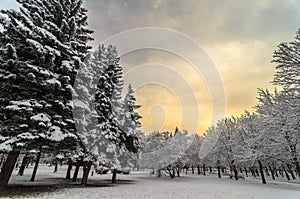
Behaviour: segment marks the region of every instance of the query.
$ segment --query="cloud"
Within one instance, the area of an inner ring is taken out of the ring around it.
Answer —
[[[95,35],[98,41],[102,41],[111,35],[128,29],[149,26],[156,26],[174,29],[183,32],[192,37],[202,44],[206,45],[220,41],[237,40],[246,38],[259,40],[262,39],[276,38],[289,35],[297,30],[299,25],[300,13],[299,11],[300,5],[299,1],[295,0],[280,1],[278,0],[255,0],[233,1],[216,0],[212,1],[206,0],[201,0],[197,1],[191,0],[180,1],[164,0],[157,1],[147,0],[143,1],[135,0],[109,0],[111,1],[88,0],[85,6],[89,8],[90,16],[90,24],[98,31]]]

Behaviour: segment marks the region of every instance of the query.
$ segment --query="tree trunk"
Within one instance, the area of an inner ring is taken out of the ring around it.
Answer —
[[[270,176],[269,171],[267,166],[265,167],[266,175],[269,176]]]
[[[284,166],[282,166],[282,167],[287,179],[290,180],[290,179],[289,175]]]
[[[191,169],[192,167],[192,174],[194,174],[194,166],[192,165]]]
[[[186,167],[186,175],[187,175],[189,167]]]
[[[80,167],[80,162],[81,164],[80,160],[78,160],[76,166],[73,176],[73,177],[72,181],[75,182],[77,181],[78,174]]]
[[[84,162],[83,171],[83,175],[81,185],[85,186],[87,185],[89,173],[92,165],[92,162],[90,161],[88,162]]]
[[[278,174],[278,170],[274,167],[273,169],[274,173],[277,178],[279,177]]]
[[[178,166],[177,171],[177,177],[180,177],[180,168]]]
[[[218,178],[221,178],[221,171],[219,170],[221,170],[219,165],[218,167],[217,165],[218,174]]]
[[[257,168],[255,168],[256,175],[259,177],[260,176],[259,172]]]
[[[73,164],[72,160],[70,159],[69,158],[67,171],[66,178],[67,179],[71,179],[71,172]]]
[[[175,175],[174,169],[171,168],[171,170],[168,166],[167,169],[171,179],[172,179],[176,176]]]
[[[12,151],[8,153],[6,160],[3,165],[1,170],[0,177],[0,189],[2,188],[6,188],[8,184],[10,178],[14,168],[15,164],[20,153],[19,151]]]
[[[236,180],[238,180],[238,172],[236,167],[234,167],[233,172],[234,170],[234,175]]]
[[[246,167],[244,168],[246,176],[247,178],[248,176],[248,172]]]
[[[225,168],[222,166],[221,170],[224,175],[225,172]]]
[[[200,166],[198,164],[197,167],[198,175],[200,175]]]
[[[212,167],[210,165],[209,170],[211,174],[212,172]]]
[[[26,165],[26,168],[28,168],[30,163],[31,162],[33,157],[31,156],[30,155]]]
[[[116,183],[117,171],[115,168],[113,171],[112,179],[112,183]]]
[[[259,168],[262,181],[263,184],[266,184],[266,180],[264,174],[263,168],[261,160],[258,160]]]
[[[272,167],[275,177],[279,178],[278,177],[278,171],[274,163],[273,162],[271,169]]]
[[[5,157],[2,153],[0,163],[0,167],[2,167],[3,162],[5,158]]]
[[[271,168],[273,167],[269,166],[269,169],[273,180],[275,180],[274,172],[276,172]]]
[[[56,160],[55,163],[55,165],[53,173],[56,173],[58,169],[58,160]]]
[[[35,178],[39,163],[41,155],[41,151],[39,149],[39,153],[38,151],[37,156],[34,168],[30,181],[33,182],[34,182]]]
[[[157,172],[157,177],[160,178],[161,176],[161,169],[158,169]],[[154,169],[153,172],[154,174]]]
[[[296,176],[297,174],[300,179],[300,172],[299,174],[296,167],[295,170]],[[1,164],[0,163],[0,165],[1,165]]]
[[[282,167],[279,171],[279,174],[283,177],[284,177],[284,173]]]
[[[256,176],[254,169],[255,168],[249,168],[250,171],[253,177],[257,177]]]
[[[299,179],[300,177],[300,165],[298,160],[295,164],[296,166],[296,171],[298,175]]]
[[[172,171],[172,175],[174,179],[175,177],[175,168],[173,166]]]
[[[203,164],[203,175],[205,176],[206,175],[206,171],[205,164]]]
[[[24,172],[24,171],[29,160],[29,158],[26,154],[23,158],[20,168],[17,175],[22,176],[23,176]]]
[[[290,175],[291,173],[292,179],[296,179],[295,174],[294,176],[293,170],[292,170],[290,165],[287,164],[287,168],[288,168]]]

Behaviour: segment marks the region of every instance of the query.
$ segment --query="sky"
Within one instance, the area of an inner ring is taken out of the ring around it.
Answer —
[[[92,36],[96,39],[90,44],[94,47],[101,43],[113,43],[120,50],[121,64],[124,70],[125,88],[130,82],[136,91],[137,104],[143,105],[138,112],[142,115],[142,123],[144,132],[150,132],[154,130],[166,130],[173,131],[177,126],[190,132],[202,133],[218,119],[226,116],[242,114],[244,110],[254,111],[256,102],[257,88],[264,88],[273,89],[271,82],[276,66],[271,62],[273,53],[280,42],[291,41],[300,27],[300,0],[192,0],[85,0],[84,5],[88,9],[89,27],[96,32]],[[16,4],[14,0],[1,0],[0,8],[15,8]],[[191,48],[191,43],[198,45]],[[142,48],[134,48],[134,46],[142,46]]]

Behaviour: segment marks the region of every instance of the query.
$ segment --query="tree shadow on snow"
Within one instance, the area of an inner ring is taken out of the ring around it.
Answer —
[[[88,184],[85,187],[80,184],[81,180],[79,178],[78,181],[74,182],[72,180],[68,180],[59,178],[49,178],[49,184],[38,184],[39,182],[38,180],[35,182],[31,184],[25,184],[27,185],[19,184],[13,184],[4,189],[0,189],[0,198],[4,197],[29,196],[38,198],[39,195],[47,193],[56,192],[63,189],[82,188],[93,188],[110,187],[114,187],[120,185],[126,185],[133,184],[136,182],[133,180],[117,180],[116,183],[112,184],[110,180],[89,180]],[[56,183],[57,184],[51,184],[51,183],[54,179]],[[44,183],[48,179],[43,179]]]

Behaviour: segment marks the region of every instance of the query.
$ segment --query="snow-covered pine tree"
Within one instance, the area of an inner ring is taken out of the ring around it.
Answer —
[[[107,65],[103,65],[103,71],[101,75],[97,86],[97,90],[95,94],[95,109],[98,115],[98,121],[101,127],[102,134],[106,135],[106,138],[113,142],[117,143],[119,138],[120,131],[119,131],[117,122],[114,118],[115,111],[118,107],[117,99],[114,99],[114,91],[116,86],[119,82],[119,76],[116,76],[115,72],[116,66],[115,58],[109,57],[111,56],[107,50],[106,52],[108,61]]]
[[[125,142],[128,144],[125,146],[130,147],[128,151],[136,151],[139,146],[139,145],[138,141],[141,134],[141,129],[140,131],[141,124],[139,120],[142,118],[136,110],[140,108],[141,106],[136,104],[136,99],[134,95],[134,91],[132,88],[131,84],[129,84],[127,92],[123,101],[122,111],[124,111],[120,114],[123,118],[119,121],[121,121],[119,125],[120,125],[124,132],[126,132],[127,136]]]
[[[139,142],[143,135],[140,129],[141,125],[139,121],[140,118],[143,118],[135,111],[141,107],[140,105],[136,105],[136,99],[134,95],[134,91],[132,88],[131,84],[129,84],[127,92],[123,101],[122,100],[121,109],[118,115],[116,115],[119,127],[126,133],[126,136],[124,142],[126,143],[123,151],[124,152],[119,154],[119,159],[122,167],[133,167],[137,165],[138,159],[138,155],[134,153],[137,153],[139,148],[140,148],[140,144]]]
[[[91,155],[95,157],[100,166],[119,168],[121,163],[118,160],[118,150],[122,148],[121,137],[123,132],[119,129],[118,122],[121,106],[122,105],[121,96],[123,86],[122,73],[122,69],[119,64],[119,58],[115,47],[111,46],[106,47],[103,45],[99,45],[98,49],[89,55],[85,61],[85,66],[81,68],[75,82],[75,93],[74,97],[75,117],[76,129],[83,133],[78,134],[84,144]]]
[[[1,81],[0,108],[0,132],[1,136],[0,145],[0,150],[15,153],[21,150],[33,148],[38,148],[38,146],[49,147],[49,143],[55,143],[51,147],[57,147],[56,143],[65,139],[70,138],[74,140],[75,134],[74,122],[72,118],[72,88],[77,71],[82,63],[81,63],[90,47],[86,44],[91,39],[90,35],[92,32],[87,27],[87,22],[86,9],[82,8],[83,0],[17,0],[20,5],[20,10],[1,10],[0,23],[3,29],[0,33],[0,77]],[[6,186],[10,175],[1,179],[1,186]],[[65,144],[74,144],[74,142],[68,142],[61,146],[69,146]],[[1,173],[7,171],[3,168]]]

